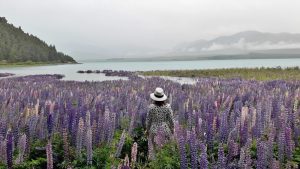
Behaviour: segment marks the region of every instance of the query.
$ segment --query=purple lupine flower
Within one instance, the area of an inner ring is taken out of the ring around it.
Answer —
[[[241,145],[242,147],[245,143],[246,145],[246,143],[248,139],[248,118],[246,117],[242,125],[243,125],[241,129],[241,133],[240,138]]]
[[[221,168],[226,168],[226,158],[224,153],[224,149],[222,144],[219,144],[218,153],[218,168],[223,169]]]
[[[237,117],[240,117],[242,109],[243,104],[242,101],[240,101],[238,97],[236,97],[234,102],[234,106],[233,104],[234,108],[233,112],[235,115],[235,121]]]
[[[267,163],[268,165],[267,160],[266,153],[267,149],[266,151],[266,146],[264,142],[260,140],[258,140],[257,145],[257,160],[256,164],[257,162],[256,167],[258,169],[266,169],[267,167]]]
[[[175,138],[179,138],[180,132],[181,132],[180,129],[179,121],[174,121],[174,132],[175,130],[174,135]]]
[[[96,138],[97,138],[96,141],[97,144],[103,142],[104,140],[105,123],[104,116],[101,112],[98,117],[97,129],[97,133]]]
[[[202,143],[200,143],[201,154],[200,155],[200,161],[199,161],[201,169],[208,169],[209,167],[208,168],[209,163],[207,159],[207,155],[206,146]]]
[[[136,115],[137,114],[134,110],[131,115],[131,119],[129,127],[129,131],[128,129],[130,135],[131,133],[132,135],[133,127],[134,129],[134,124],[136,120],[135,121]]]
[[[6,148],[6,153],[7,167],[8,169],[12,169],[13,167],[13,136],[10,129],[9,130],[7,135]]]
[[[24,128],[25,131],[24,132],[26,136],[26,142],[27,144],[25,152],[25,157],[29,157],[28,156],[30,152],[30,143],[29,145],[30,141],[30,135],[29,126],[26,124]]]
[[[13,146],[17,146],[18,145],[19,137],[19,131],[18,127],[14,127],[12,131],[13,136],[14,144]]]
[[[67,130],[65,127],[63,130],[62,136],[63,134],[63,142],[64,156],[64,160],[68,163],[70,159],[69,158],[69,148],[68,135]]]
[[[234,139],[233,141],[232,139],[228,141],[228,161],[232,161],[234,158],[234,157],[238,155],[238,149],[239,151],[238,144],[239,143],[234,142]]]
[[[87,163],[88,165],[92,165],[93,152],[92,147],[92,133],[91,126],[89,126],[87,130],[86,137],[87,139],[86,140],[87,156]]]
[[[76,146],[76,154],[78,157],[81,156],[81,152],[83,139],[84,129],[84,122],[82,118],[83,117],[80,117],[78,127],[77,133]]]
[[[110,115],[110,111],[108,107],[109,106],[105,106],[104,117],[104,128],[105,134],[104,132],[105,140],[108,144],[110,137],[111,139],[111,128],[112,128],[111,124]]]
[[[228,128],[229,133],[228,138],[230,135],[230,131],[231,133],[233,129],[234,130],[236,126],[235,123],[236,122],[234,113],[231,112],[229,117],[229,121],[228,126],[229,124],[229,130]]]
[[[272,105],[272,109],[271,118],[274,119],[279,116],[280,112],[280,105],[281,105],[279,101],[279,97],[277,96],[278,97],[274,97],[273,100]]]
[[[247,147],[245,156],[245,160],[243,164],[243,168],[246,169],[251,169],[252,167],[252,162],[250,149],[251,148]]]
[[[123,131],[119,141],[116,153],[115,152],[115,157],[119,157],[121,154],[122,149],[126,138],[126,132],[124,129]]]
[[[213,150],[213,128],[214,116],[212,110],[210,110],[209,114],[208,112],[207,127],[207,131],[206,135],[207,133],[206,137],[207,145],[209,152]]]
[[[49,140],[47,145],[46,146],[47,161],[47,169],[53,169],[53,154],[51,141]]]
[[[292,138],[292,131],[290,127],[286,127],[285,132],[285,142],[286,140],[285,144],[286,142],[285,146],[286,144],[285,148],[287,159],[291,160],[292,158],[293,153],[295,145]]]
[[[197,139],[198,138],[201,140],[205,139],[204,138],[205,128],[204,130],[202,126],[203,122],[202,118],[199,118],[198,121],[196,128]]]
[[[93,120],[92,127],[92,133],[93,137],[92,144],[95,145],[97,144],[96,136],[97,134],[97,124],[96,120]]]
[[[91,115],[89,111],[86,112],[86,117],[85,121],[86,127],[92,126],[91,125]]]
[[[179,130],[179,133],[177,133],[177,140],[179,149],[180,157],[180,168],[182,169],[186,169],[188,168],[186,155],[186,151],[185,147],[186,145],[185,140],[181,132],[180,131],[182,130]]]
[[[113,138],[114,132],[115,132],[116,120],[116,113],[115,112],[111,112],[110,117],[110,133],[108,139],[108,143],[110,143]]]
[[[263,130],[262,126],[263,128],[262,122],[263,124],[262,120],[261,109],[261,105],[260,101],[257,105],[256,114],[255,130],[255,136],[258,138],[260,138],[263,131]]]
[[[124,165],[120,167],[122,168],[120,169],[130,169],[130,167],[126,165]]]
[[[195,132],[196,131],[192,130],[189,142],[190,144],[191,161],[191,167],[194,169],[194,168],[198,168],[198,163],[197,165],[198,159],[197,148],[196,141],[196,137]]]
[[[74,109],[72,109],[72,113],[71,126],[69,129],[69,132],[71,136],[70,140],[71,142],[71,144],[76,144],[76,141],[78,129],[79,116],[78,112]]]
[[[52,133],[53,125],[53,119],[52,115],[53,117],[52,112],[50,112],[47,119],[47,123],[48,137],[50,138]]]
[[[280,165],[279,161],[273,158],[272,163],[272,164],[271,168],[274,169],[280,169]]]
[[[284,162],[285,152],[285,133],[283,129],[279,132],[278,139],[278,158],[281,164],[285,163]]]
[[[227,140],[228,134],[228,122],[227,117],[228,119],[228,114],[230,110],[228,107],[222,114],[221,117],[220,132],[220,138],[221,142],[225,142]]]
[[[192,106],[192,101],[188,101],[187,108],[188,106],[187,110],[188,108],[187,115],[187,127],[189,130],[192,126],[193,117],[191,108],[189,107]]]
[[[19,164],[23,163],[24,159],[24,157],[26,149],[27,143],[27,139],[26,134],[24,134],[19,138],[18,147],[19,153],[17,159],[16,158],[16,163]]]
[[[0,152],[3,152],[1,153],[0,154],[0,162],[5,163],[6,163],[6,155],[7,157],[6,152],[6,143],[7,145],[6,140],[3,140],[1,139],[2,135],[0,138]]]
[[[271,124],[269,125],[269,129],[268,140],[266,142],[267,149],[268,151],[266,153],[268,165],[269,166],[271,167],[272,166],[273,154],[274,154],[273,151],[273,147],[275,136],[276,131],[273,124]]]
[[[248,147],[246,146],[245,146],[241,148],[240,152],[239,167],[245,169],[251,169],[251,161],[252,163],[250,152]]]

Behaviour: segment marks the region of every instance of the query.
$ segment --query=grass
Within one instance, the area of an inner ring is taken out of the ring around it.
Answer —
[[[147,76],[163,76],[184,77],[215,77],[228,79],[231,78],[241,78],[249,80],[267,81],[270,80],[300,80],[300,68],[298,67],[284,68],[279,67],[273,68],[267,68],[261,67],[263,68],[240,68],[220,69],[216,69],[194,70],[175,70],[157,71],[159,70],[154,71],[150,71],[138,72],[142,75]]]

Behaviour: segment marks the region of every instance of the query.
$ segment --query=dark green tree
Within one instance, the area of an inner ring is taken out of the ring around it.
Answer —
[[[54,45],[49,45],[35,36],[29,34],[24,32],[21,27],[16,28],[14,25],[8,23],[5,17],[0,17],[0,62],[14,63],[21,62],[31,62],[54,63],[76,63],[76,61],[71,57],[62,53],[57,51]]]

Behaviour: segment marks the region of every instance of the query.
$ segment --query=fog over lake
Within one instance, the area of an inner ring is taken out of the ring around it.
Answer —
[[[182,43],[196,41],[204,39],[209,40],[220,36],[229,35],[243,31],[252,30],[274,33],[286,32],[293,33],[300,33],[300,19],[299,0],[228,0],[224,1],[216,0],[42,0],[0,0],[0,15],[6,17],[8,21],[18,27],[21,26],[24,31],[37,36],[49,44],[54,44],[58,50],[68,54],[78,61],[82,61],[88,59],[94,59],[118,57],[135,57],[160,56],[172,51],[175,46]],[[265,46],[270,46],[266,41]],[[262,48],[262,44],[258,47]]]

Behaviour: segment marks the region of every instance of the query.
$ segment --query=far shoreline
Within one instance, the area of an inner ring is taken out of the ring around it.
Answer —
[[[286,59],[300,59],[300,54],[298,57],[298,55],[294,57],[284,57],[286,58],[278,57],[262,57],[258,58],[252,57],[244,57],[246,58],[240,57],[228,57],[224,58],[218,57],[198,57],[176,58],[172,57],[168,58],[169,57],[153,58],[116,58],[104,59],[86,60],[82,60],[80,61],[84,63],[99,62],[166,62],[185,61],[215,61],[234,60],[269,60],[277,59],[275,60]]]
[[[76,63],[78,62],[74,63],[52,63],[36,62],[28,62],[30,63],[26,62],[10,63],[1,63],[0,61],[0,68],[6,68],[21,67],[29,67],[44,66],[58,65],[62,65],[77,64],[83,64],[81,63]]]

